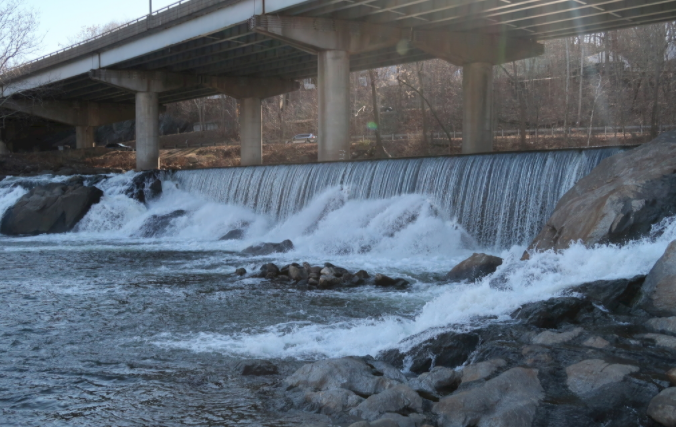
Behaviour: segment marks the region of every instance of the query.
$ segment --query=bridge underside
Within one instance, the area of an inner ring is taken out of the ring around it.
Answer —
[[[349,53],[340,65],[356,71],[440,57],[463,66],[474,64],[493,64],[538,55],[536,41],[623,28],[676,19],[676,0],[357,0],[320,0],[300,2],[289,0],[285,7],[272,11],[258,10],[259,15],[282,19],[280,28],[271,28],[268,22],[239,22],[174,43],[160,45],[106,67],[115,70],[174,73],[190,76],[216,76],[297,79],[319,76],[318,52],[335,50]],[[15,94],[31,97],[47,94],[54,100],[100,103],[133,104],[138,100],[137,91],[91,78],[88,73],[79,73]],[[290,33],[281,27],[295,27],[293,19],[305,20],[315,18],[314,31],[333,31],[319,27],[336,22],[354,23],[360,28],[345,30],[349,33],[364,33],[369,27],[399,31],[400,42],[381,45],[368,40],[361,48],[316,46],[314,41]],[[140,30],[123,40],[110,34],[110,48],[141,39],[146,35],[179,30],[180,24],[200,16],[200,6],[207,13],[230,8],[243,3],[230,0],[193,0],[150,18],[164,23],[144,32]],[[480,114],[473,121],[487,123],[491,109],[481,103],[492,102],[485,86],[493,75],[485,75],[487,67],[474,65],[468,69],[479,70],[464,86],[476,94],[471,114]],[[168,88],[157,93],[157,103],[163,104],[224,93],[213,85],[195,84]],[[510,57],[501,52],[487,59],[464,57],[457,46],[473,44],[480,47],[523,45],[525,50]],[[64,59],[105,51],[105,38],[82,45],[64,53]],[[28,75],[59,67],[58,58],[47,58],[27,66]],[[251,4],[260,8],[265,1]],[[440,39],[447,43],[433,46]],[[333,69],[330,64],[323,69]]]

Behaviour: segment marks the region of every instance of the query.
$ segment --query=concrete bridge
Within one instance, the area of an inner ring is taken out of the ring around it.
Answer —
[[[297,79],[318,76],[319,161],[345,160],[349,158],[349,72],[439,57],[463,68],[464,108],[463,153],[492,151],[492,82],[494,65],[541,55],[545,49],[539,41],[676,19],[676,0],[183,0],[98,37],[31,62],[2,77],[2,106],[76,127],[77,148],[92,147],[95,126],[136,118],[137,170],[159,168],[159,142],[158,117],[162,104],[219,94],[229,95],[240,100],[242,166],[262,164],[261,99],[298,89]]]

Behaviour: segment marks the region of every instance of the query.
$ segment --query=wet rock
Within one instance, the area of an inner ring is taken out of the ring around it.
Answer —
[[[544,398],[544,393],[537,375],[537,370],[522,368],[512,368],[495,378],[488,381],[484,384],[444,398],[434,405],[433,412],[439,414],[439,427],[497,426],[522,427],[530,427],[534,418],[539,402]]]
[[[391,413],[406,414],[414,412],[422,413],[423,407],[422,398],[413,390],[405,384],[399,384],[385,390],[380,393],[372,395],[356,407],[350,411],[350,415],[357,416],[370,421],[374,421],[386,413]]]
[[[426,373],[423,373],[416,378],[409,380],[408,385],[423,397],[429,400],[438,400],[439,397],[450,393],[456,390],[461,381],[461,374],[456,370],[445,367],[436,366]]]
[[[582,343],[582,345],[599,349],[602,349],[608,346],[610,343],[606,340],[600,337],[596,336],[589,338]]]
[[[669,245],[662,256],[656,263],[646,277],[639,297],[638,306],[647,312],[655,316],[672,316],[676,315],[676,241],[672,241]]]
[[[507,362],[502,359],[495,359],[481,362],[464,367],[461,374],[461,380],[462,384],[487,378],[494,374],[499,369],[506,366]]]
[[[673,368],[666,372],[667,377],[672,385],[676,385],[676,368]]]
[[[420,427],[425,423],[425,418],[423,415],[415,413],[406,416],[396,413],[386,413],[379,419],[369,424],[372,427]]]
[[[636,337],[653,341],[657,346],[665,348],[671,350],[676,351],[676,337],[660,334],[650,333],[645,334],[641,334]]]
[[[239,276],[242,276],[246,275],[247,271],[245,268],[238,268],[235,270],[235,274]]]
[[[152,215],[147,219],[145,221],[137,233],[139,237],[147,238],[160,236],[165,233],[175,219],[183,217],[188,214],[186,210],[177,210],[170,213],[161,215]]]
[[[230,240],[241,240],[244,236],[245,231],[242,229],[235,229],[231,230],[219,239],[219,240],[223,241]]]
[[[269,263],[261,266],[260,269],[259,277],[270,279],[274,279],[275,278],[279,275],[280,271],[280,270],[277,265],[273,263]]]
[[[283,253],[288,252],[294,249],[293,243],[289,240],[285,240],[279,243],[263,243],[257,244],[246,248],[241,252],[248,254],[259,256],[264,255],[268,255],[274,253]]]
[[[529,250],[565,249],[573,242],[580,241],[588,246],[607,243],[622,243],[645,236],[649,233],[652,225],[676,213],[676,132],[667,132],[652,141],[637,148],[617,154],[604,160],[588,175],[577,182],[559,201],[554,212],[540,233],[529,246]]]
[[[72,230],[75,226],[86,214],[93,205],[99,202],[103,195],[102,191],[95,187],[87,187],[79,184],[71,185],[53,183],[34,188],[22,197],[11,207],[5,213],[0,222],[0,233],[7,235],[34,235],[46,233],[62,233]]]
[[[666,427],[676,427],[676,387],[674,387],[665,389],[652,399],[648,407],[647,414],[653,419]]]
[[[355,273],[355,277],[357,277],[360,279],[364,280],[370,278],[370,275],[364,270],[359,270],[359,271]]]
[[[302,367],[284,381],[288,389],[299,388],[314,391],[323,391],[333,389],[344,389],[349,390],[363,397],[367,397],[385,390],[399,383],[385,377],[373,375],[371,368],[364,360],[352,357],[345,358],[322,360],[311,364],[307,364]]]
[[[454,267],[450,272],[446,274],[445,279],[451,281],[457,282],[462,281],[468,281],[473,282],[495,272],[502,263],[503,262],[502,258],[482,253],[474,253],[474,254]]]
[[[385,275],[381,274],[376,274],[374,280],[374,285],[381,287],[407,287],[410,283],[404,279],[398,278],[391,278]]]
[[[142,203],[146,203],[158,197],[162,194],[162,183],[160,179],[160,171],[148,171],[139,174],[133,178],[131,184],[125,191],[125,195]]]
[[[665,318],[655,318],[649,319],[646,323],[646,327],[656,332],[660,332],[669,334],[676,335],[676,316]]]
[[[262,376],[275,375],[279,373],[278,368],[276,365],[269,361],[263,360],[255,360],[257,361],[244,362],[241,366],[241,375],[246,376]]]
[[[317,412],[330,416],[355,407],[365,400],[351,391],[346,389],[333,389],[324,391],[305,393],[304,400],[307,406],[306,409],[313,412]]]
[[[373,371],[378,375],[382,375],[393,380],[403,383],[406,383],[408,380],[405,375],[402,374],[400,370],[397,369],[393,366],[386,362],[378,360],[371,359],[367,361],[368,365],[372,367]]]
[[[604,281],[597,281],[584,284],[573,288],[572,291],[583,294],[589,301],[603,306],[612,312],[628,314],[634,304],[644,282],[646,276],[636,276],[630,279],[624,279]]]
[[[542,345],[554,345],[564,343],[569,341],[579,336],[584,330],[581,328],[575,328],[571,330],[566,332],[558,333],[550,331],[545,331],[539,334],[533,338],[532,343]]]
[[[610,364],[600,359],[589,359],[567,367],[566,370],[567,378],[566,383],[569,389],[577,395],[582,397],[608,384],[619,382],[623,380],[626,375],[639,371],[639,367],[632,365],[614,364]]]
[[[321,275],[317,285],[319,289],[332,289],[340,286],[342,282],[341,279],[332,275]]]
[[[578,323],[578,316],[585,312],[589,312],[593,310],[593,305],[588,301],[571,297],[560,297],[538,302],[526,304],[514,312],[511,316],[516,319],[524,321],[524,323],[540,328],[553,329],[557,328],[562,322]]]
[[[397,349],[388,350],[378,355],[378,359],[385,361],[400,369],[404,369],[404,359],[406,359],[407,366],[410,362],[409,370],[418,374],[429,371],[434,361],[435,366],[455,367],[463,364],[467,360],[469,356],[476,348],[479,341],[479,336],[473,333],[465,333],[445,332],[414,346],[409,350],[403,353]]]
[[[305,268],[297,266],[291,265],[290,265],[288,269],[288,275],[291,280],[296,281],[304,280],[308,279],[308,274],[305,269]]]

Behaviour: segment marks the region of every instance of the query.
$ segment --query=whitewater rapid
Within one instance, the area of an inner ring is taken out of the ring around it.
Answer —
[[[135,173],[127,173],[90,181],[103,190],[104,195],[71,233],[17,238],[0,237],[1,251],[31,254],[72,252],[76,256],[108,256],[124,250],[156,257],[156,265],[147,264],[142,276],[166,289],[167,295],[181,296],[181,292],[155,277],[210,275],[212,282],[253,293],[262,286],[262,280],[249,277],[240,280],[232,274],[238,266],[254,272],[263,263],[308,262],[316,266],[328,262],[353,270],[362,269],[408,279],[412,287],[403,291],[384,291],[370,287],[344,291],[309,291],[297,297],[306,300],[334,298],[349,312],[351,306],[373,306],[348,317],[339,311],[325,316],[292,306],[276,308],[282,314],[270,319],[237,320],[220,329],[197,329],[167,328],[145,335],[124,337],[124,341],[195,353],[214,352],[233,357],[312,359],[352,355],[375,355],[380,351],[395,347],[404,349],[442,330],[465,330],[493,321],[509,321],[509,314],[523,304],[559,295],[573,286],[590,281],[626,278],[647,273],[676,235],[676,220],[669,219],[656,226],[649,237],[623,246],[603,245],[590,248],[577,244],[564,251],[533,254],[528,261],[519,261],[526,246],[522,240],[501,246],[487,245],[465,228],[437,196],[428,192],[396,192],[384,197],[358,197],[347,185],[327,185],[284,215],[253,207],[247,203],[222,202],[186,183],[186,177],[164,176],[162,196],[146,205],[128,198],[124,193]],[[447,283],[443,274],[474,252],[485,252],[503,257],[505,261],[494,274],[476,283]],[[12,177],[0,182],[0,215],[34,185],[65,179],[47,176],[29,179]],[[244,256],[240,250],[259,242],[276,242],[286,239],[294,241],[292,252],[267,256]],[[57,292],[63,283],[63,292],[104,292],[84,276],[61,279],[49,292]],[[145,226],[179,210],[185,211],[169,221],[151,237],[141,237]],[[232,229],[244,229],[243,240],[218,240]],[[572,178],[563,176],[556,180],[557,192],[574,185]],[[163,261],[166,254],[186,254],[186,260]],[[531,221],[544,221],[542,210],[530,210]],[[123,280],[111,291],[127,295]],[[138,281],[138,275],[130,273],[129,277]]]

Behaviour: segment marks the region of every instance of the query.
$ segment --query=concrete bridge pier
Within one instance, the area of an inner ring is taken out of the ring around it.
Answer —
[[[94,135],[96,127],[92,126],[76,126],[76,149],[92,148],[95,143],[95,139]]]
[[[146,170],[159,169],[160,165],[159,142],[159,107],[158,94],[155,92],[136,92],[136,110],[135,114],[136,120],[136,170]]]
[[[351,147],[349,130],[350,122],[350,82],[349,78],[350,70],[350,55],[347,51],[329,50],[318,53],[318,133],[319,142],[318,151],[318,161],[349,160]]]
[[[239,113],[241,156],[241,166],[263,165],[262,153],[262,100],[271,97],[294,91],[299,88],[299,84],[292,80],[278,78],[232,77],[220,77],[205,77],[201,79],[202,84],[228,96],[239,100]]]
[[[480,62],[466,64],[463,68],[463,113],[462,154],[470,154],[488,152],[493,151],[493,64]]]

